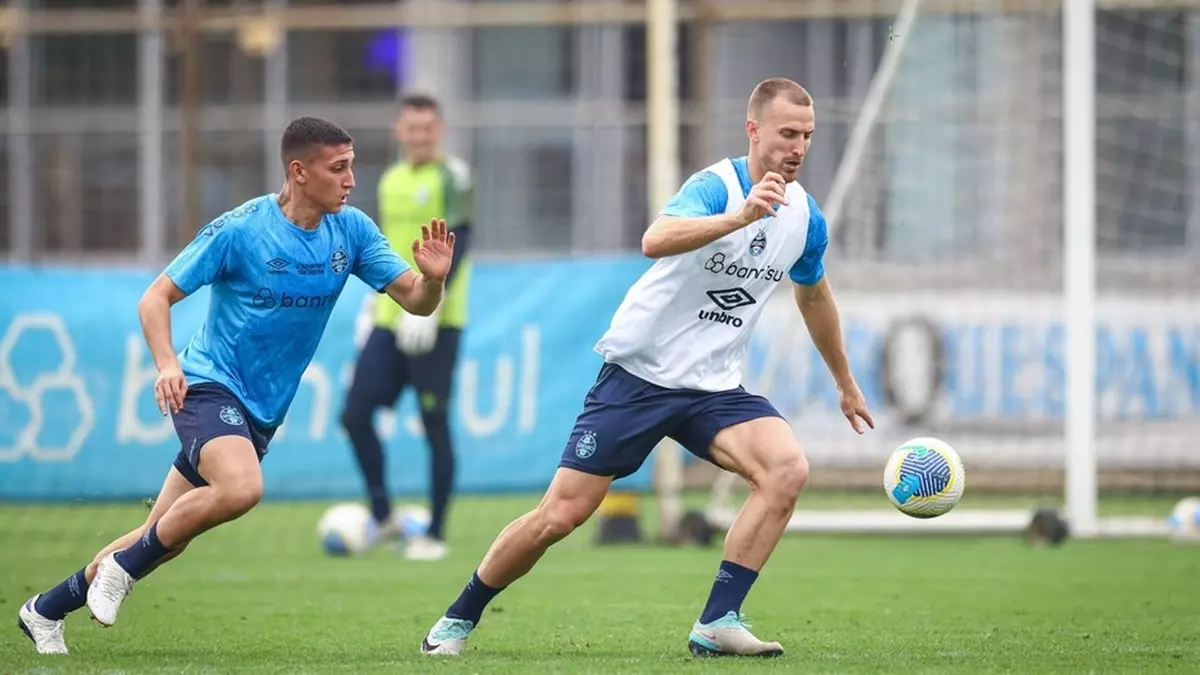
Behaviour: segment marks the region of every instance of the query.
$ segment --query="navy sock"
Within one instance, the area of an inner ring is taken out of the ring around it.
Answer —
[[[88,584],[84,569],[80,570],[57,585],[39,596],[34,606],[35,610],[45,618],[57,621],[62,619],[70,612],[80,608],[86,604]]]
[[[504,589],[489,587],[481,581],[476,571],[456,601],[450,606],[446,613],[446,618],[470,620],[475,625],[479,624],[483,612],[487,605],[499,593]]]
[[[157,523],[154,523],[133,545],[115,554],[115,560],[132,578],[139,579],[146,575],[156,562],[166,555],[169,549],[159,541],[157,533]]]
[[[740,612],[741,606],[751,587],[758,576],[758,572],[728,561],[722,561],[700,620],[704,625],[722,617],[730,611]]]

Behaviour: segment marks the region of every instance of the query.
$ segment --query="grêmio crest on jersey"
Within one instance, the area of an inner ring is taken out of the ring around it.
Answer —
[[[616,363],[635,376],[663,387],[715,391],[739,387],[750,335],[775,287],[788,278],[790,269],[805,251],[810,215],[806,191],[795,181],[786,186],[787,205],[765,218],[692,252],[658,259],[630,289],[595,349],[609,362]],[[727,193],[726,214],[738,212],[745,204],[745,198],[735,165],[728,158],[705,169],[724,181]]]

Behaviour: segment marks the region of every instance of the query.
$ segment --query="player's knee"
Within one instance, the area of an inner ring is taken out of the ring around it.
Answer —
[[[789,511],[793,509],[797,499],[807,483],[809,475],[809,465],[805,456],[799,452],[790,454],[774,464],[771,469],[767,472],[763,482],[764,494],[773,506]]]
[[[340,420],[342,426],[347,432],[352,433],[369,428],[372,423],[372,412],[364,406],[352,405],[347,405],[344,409],[341,415]]]
[[[538,540],[544,547],[555,543],[565,538],[589,519],[592,510],[579,500],[557,500],[539,506],[537,519],[538,527]]]
[[[251,510],[261,501],[263,494],[262,478],[246,477],[230,481],[217,487],[218,499],[221,511],[230,519],[237,518]]]

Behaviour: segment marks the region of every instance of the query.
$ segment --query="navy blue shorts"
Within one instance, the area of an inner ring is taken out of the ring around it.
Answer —
[[[767,417],[783,417],[768,400],[739,388],[720,392],[709,392],[663,388],[640,379],[616,365],[606,363],[601,369],[596,382],[586,396],[584,409],[578,418],[558,466],[591,474],[621,478],[635,473],[662,438],[672,438],[694,455],[715,464],[710,454],[711,443],[720,430],[746,421]]]
[[[200,453],[205,444],[217,437],[233,435],[245,437],[253,444],[260,462],[268,451],[268,445],[275,432],[275,428],[265,429],[253,422],[241,402],[226,388],[218,384],[205,382],[189,386],[181,410],[171,417],[181,444],[181,449],[173,463],[174,467],[194,486],[201,487],[208,485],[199,472]]]

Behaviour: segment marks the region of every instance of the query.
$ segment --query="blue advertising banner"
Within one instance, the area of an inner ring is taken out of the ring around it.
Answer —
[[[158,414],[153,395],[156,372],[141,334],[135,305],[154,276],[152,272],[50,268],[0,268],[4,299],[0,307],[0,499],[94,499],[137,498],[155,495],[179,447],[170,421]],[[551,479],[575,418],[602,362],[592,349],[630,285],[649,264],[640,258],[477,264],[470,297],[471,322],[464,336],[451,415],[458,456],[457,486],[464,492],[542,490]],[[353,277],[345,289],[287,418],[263,463],[267,498],[331,498],[363,495],[362,480],[339,420],[356,355],[355,322],[364,301],[374,293]],[[395,409],[378,417],[387,450],[387,472],[391,488],[401,494],[425,491],[429,478],[428,457],[415,400],[409,391]],[[181,349],[205,316],[208,293],[204,289],[175,306],[172,316],[174,341]],[[622,482],[630,486],[648,485],[649,461],[643,471]]]
[[[1052,294],[990,293],[942,292],[934,304],[921,294],[843,292],[839,302],[848,355],[877,421],[877,432],[857,437],[841,417],[834,385],[787,292],[771,297],[751,342],[745,379],[748,389],[767,395],[791,422],[815,467],[831,464],[881,468],[891,445],[913,435],[939,434],[951,441],[968,462],[1027,467],[1062,466],[1066,353],[1061,300]],[[153,277],[152,272],[50,268],[2,268],[0,277],[0,499],[135,499],[155,494],[179,446],[169,419],[159,416],[152,393],[156,375],[136,317],[136,303]],[[541,491],[548,483],[601,362],[592,349],[628,288],[650,262],[631,258],[483,263],[476,267],[450,419],[458,456],[457,486],[464,492]],[[1200,306],[1186,297],[1103,297],[1097,306],[1097,460],[1104,467],[1200,468],[1200,322]],[[353,278],[342,295],[313,362],[263,465],[268,498],[349,498],[363,495],[362,480],[339,421],[356,354],[356,320],[370,289]],[[428,484],[429,460],[412,392],[377,419],[386,445],[388,483],[399,494],[422,494]],[[208,295],[204,290],[178,304],[172,315],[175,346],[182,347],[205,315]],[[904,338],[895,328],[916,318],[932,328],[935,346],[919,331]],[[622,485],[648,487],[651,461]],[[906,421],[898,406],[925,410],[919,422]],[[884,379],[892,380],[899,402],[884,397]]]

